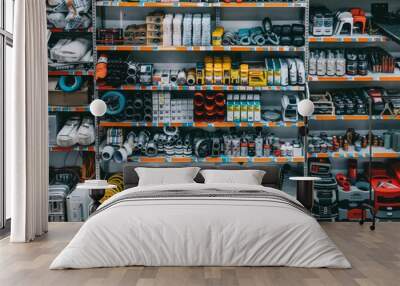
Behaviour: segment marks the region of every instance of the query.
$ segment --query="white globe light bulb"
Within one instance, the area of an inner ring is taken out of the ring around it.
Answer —
[[[90,105],[90,111],[92,115],[96,117],[100,117],[104,115],[106,113],[107,109],[107,105],[103,100],[99,99],[96,99],[92,101]]]
[[[312,101],[308,99],[302,99],[298,104],[298,108],[297,106],[298,112],[299,114],[304,117],[308,117],[312,115],[314,112],[314,105]]]

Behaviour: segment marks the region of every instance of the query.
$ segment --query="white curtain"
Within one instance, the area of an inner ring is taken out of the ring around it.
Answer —
[[[14,46],[13,50],[14,62],[12,89],[12,94],[6,96],[6,187],[10,189],[12,194],[11,199],[12,203],[11,216],[11,233],[10,242],[28,242],[47,232],[48,194],[48,122],[47,109],[48,99],[47,43],[46,0],[19,0],[15,2],[14,35]]]

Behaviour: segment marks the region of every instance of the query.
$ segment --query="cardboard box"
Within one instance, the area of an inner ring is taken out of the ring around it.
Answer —
[[[50,106],[75,106],[88,105],[89,103],[89,97],[87,91],[82,91],[71,93],[67,93],[60,91],[49,91],[48,98],[48,102]]]

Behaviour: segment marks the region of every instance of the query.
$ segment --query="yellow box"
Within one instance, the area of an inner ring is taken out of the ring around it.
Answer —
[[[248,85],[249,68],[248,64],[241,64],[240,67],[240,84],[246,86],[244,85]]]
[[[216,62],[214,62],[213,77],[214,78],[213,83],[216,85],[222,85],[223,83],[223,72],[222,63]]]
[[[249,80],[248,78],[249,84],[249,86],[266,86],[267,84],[266,70],[262,67],[256,66],[254,66],[250,68],[248,74]]]
[[[232,68],[231,61],[230,57],[228,57],[224,56],[223,61],[223,84],[226,85],[230,85],[231,81],[231,70]]]
[[[212,36],[212,45],[215,46],[221,46],[222,44],[222,40],[224,32],[224,28],[222,27],[218,27],[213,31]]]
[[[205,68],[205,83],[209,85],[213,84],[213,63],[208,62],[208,64],[206,61]]]

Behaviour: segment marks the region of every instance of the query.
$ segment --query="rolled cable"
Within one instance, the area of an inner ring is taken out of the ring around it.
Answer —
[[[236,45],[236,41],[235,37],[236,39],[235,33],[231,32],[225,32],[222,39],[222,45],[227,46]]]
[[[238,33],[239,41],[240,45],[246,46],[251,45],[251,41],[249,29],[239,29]]]
[[[261,27],[257,27],[250,30],[250,36],[252,44],[257,45],[265,45],[266,41],[266,40],[263,34],[263,30]]]

